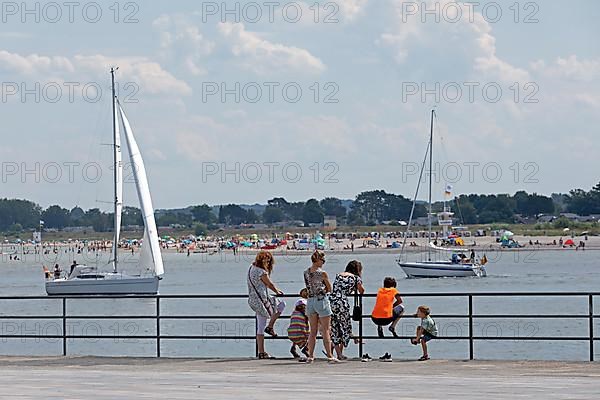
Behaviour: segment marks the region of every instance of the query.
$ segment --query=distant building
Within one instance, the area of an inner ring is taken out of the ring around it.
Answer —
[[[328,215],[324,217],[323,226],[324,229],[325,227],[325,230],[333,230],[337,229],[337,221],[336,216]]]
[[[548,223],[554,221],[556,218],[556,216],[548,215],[541,215],[537,220],[538,223]]]

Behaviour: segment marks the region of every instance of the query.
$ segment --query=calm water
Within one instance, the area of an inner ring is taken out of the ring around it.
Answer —
[[[396,276],[399,290],[408,293],[524,291],[597,291],[600,286],[599,252],[552,251],[489,254],[488,278],[446,279],[406,279],[394,261],[396,256],[392,254],[328,254],[326,269],[332,274],[342,270],[347,262],[354,257],[362,261],[364,266],[363,278],[368,293],[375,292],[385,276]],[[215,255],[170,253],[164,255],[166,274],[160,286],[161,294],[190,294],[203,293],[246,294],[245,278],[251,255],[234,256],[229,252]],[[236,339],[240,335],[253,335],[253,320],[189,320],[179,321],[164,319],[161,323],[161,333],[176,335],[224,335],[232,337],[226,340],[162,340],[162,356],[248,356],[254,353],[253,341]],[[476,358],[586,360],[589,352],[588,342],[530,341],[503,341],[484,340],[475,342]],[[479,319],[474,322],[475,334],[479,336],[587,336],[589,327],[587,319],[523,319]],[[508,298],[476,298],[474,304],[475,313],[553,314],[585,315],[587,311],[587,297],[570,298],[512,297]],[[0,284],[0,295],[45,295],[40,264],[52,265],[54,260],[40,260],[40,256],[26,255],[21,261],[8,261],[5,255],[0,263],[3,278]],[[151,335],[155,333],[155,321],[139,319],[80,320],[71,319],[67,328],[72,335]],[[154,355],[155,343],[151,340],[77,339],[68,342],[69,354],[126,355]],[[163,300],[161,310],[164,315],[202,314],[207,315],[246,315],[251,313],[244,299],[232,300]],[[152,300],[75,300],[69,302],[69,314],[128,315],[153,315],[155,306]],[[302,270],[309,265],[309,255],[278,256],[273,278],[285,293],[297,293],[302,286]],[[63,344],[57,339],[0,339],[0,354],[61,354]],[[57,300],[34,300],[26,301],[2,300],[1,315],[59,315],[61,306]],[[61,321],[3,319],[0,323],[1,334],[61,334]],[[467,313],[467,300],[461,297],[439,298],[406,298],[404,302],[410,313],[420,304],[428,304],[435,315]],[[397,358],[417,359],[420,351],[405,340],[369,340],[364,347],[372,356],[389,351]],[[468,341],[440,341],[432,344],[430,351],[435,358],[468,358]],[[467,319],[437,318],[441,336],[468,335]],[[106,253],[98,256],[67,253],[61,254],[60,265],[66,267],[74,257],[80,262],[102,265],[108,257]],[[276,355],[287,356],[288,342],[284,340],[268,341],[268,350]],[[417,320],[410,318],[401,320],[398,331],[405,335],[413,334]],[[123,255],[123,268],[134,270],[136,256]],[[365,335],[375,335],[370,321],[364,320]],[[283,335],[288,322],[281,319],[276,328]],[[357,355],[356,346],[351,345],[348,355]],[[370,312],[372,301],[366,300],[365,313]],[[600,332],[600,322],[596,320],[595,332]],[[595,308],[600,311],[600,302],[597,298]]]

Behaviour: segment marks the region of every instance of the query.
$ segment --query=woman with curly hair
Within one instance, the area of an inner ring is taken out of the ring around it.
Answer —
[[[256,313],[257,329],[256,336],[259,359],[270,359],[274,358],[265,352],[264,343],[264,334],[266,333],[274,337],[278,336],[274,330],[274,325],[276,321],[281,315],[285,307],[284,302],[269,294],[269,289],[277,295],[281,295],[284,293],[277,288],[270,278],[274,265],[274,257],[270,252],[264,251],[260,251],[256,256],[255,261],[250,265],[247,278],[248,292],[248,303],[252,310]]]

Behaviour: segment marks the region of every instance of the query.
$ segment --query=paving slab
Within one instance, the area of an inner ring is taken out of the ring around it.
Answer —
[[[2,398],[23,399],[263,399],[267,398],[284,399],[308,398],[312,399],[363,398],[440,399],[482,399],[484,395],[492,399],[600,399],[600,363],[563,362],[461,361],[431,360],[426,362],[404,361],[362,363],[355,359],[335,365],[319,360],[309,366],[292,360],[110,358],[96,357],[0,357],[0,385]]]

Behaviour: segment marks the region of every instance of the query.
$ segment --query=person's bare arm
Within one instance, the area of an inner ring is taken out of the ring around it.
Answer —
[[[403,301],[400,294],[396,294],[395,297],[395,301],[393,305],[393,307],[395,307],[403,303]]]
[[[284,293],[276,287],[270,278],[268,274],[264,273],[266,274],[262,275],[261,280],[266,286],[278,295],[282,295]]]
[[[324,283],[326,288],[326,292],[331,293],[332,291],[332,286],[327,273],[324,270],[323,272],[323,283]]]
[[[357,285],[357,289],[360,294],[364,294],[365,290],[364,286],[363,286],[362,282],[359,282]]]

